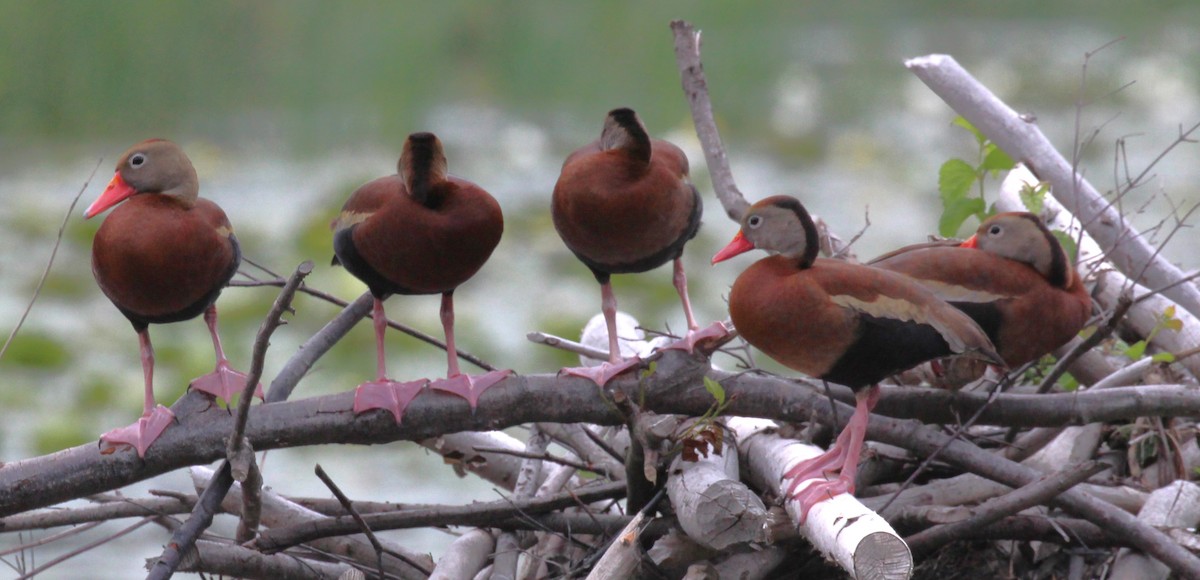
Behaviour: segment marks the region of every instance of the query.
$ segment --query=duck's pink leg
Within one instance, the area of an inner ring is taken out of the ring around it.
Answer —
[[[111,446],[122,445],[130,445],[135,449],[139,457],[144,457],[146,450],[174,420],[174,414],[166,407],[155,403],[153,389],[154,354],[147,328],[141,328],[138,332],[141,359],[144,375],[144,413],[138,421],[128,426],[111,430],[101,435],[100,442]]]
[[[373,409],[385,409],[392,413],[397,424],[401,423],[403,413],[410,402],[418,395],[428,382],[424,379],[407,382],[396,382],[387,378],[386,365],[384,350],[384,340],[387,324],[382,299],[376,296],[372,314],[377,346],[377,380],[361,383],[356,389],[354,403],[354,412],[358,414]]]
[[[213,343],[216,356],[216,366],[213,372],[194,379],[191,383],[191,388],[211,395],[223,401],[228,405],[236,395],[240,395],[245,386],[247,378],[245,374],[231,368],[222,348],[217,328],[217,310],[214,304],[204,311],[204,319],[208,327]],[[261,384],[257,384],[254,393],[260,400],[264,398]]]
[[[693,352],[697,343],[712,339],[719,339],[728,335],[729,331],[722,322],[715,322],[701,330],[695,319],[691,306],[687,288],[687,280],[681,257],[674,260],[674,268],[673,283],[681,299],[687,321],[688,329],[683,338],[661,348],[665,349],[686,350],[689,354]]]
[[[801,503],[800,523],[804,522],[810,509],[817,503],[841,493],[853,493],[856,474],[870,414],[879,398],[879,389],[876,384],[856,393],[856,409],[845,428],[829,451],[822,455],[802,462],[787,471],[784,478],[791,479],[786,496]],[[838,477],[832,480],[824,480],[825,472],[841,469]],[[799,491],[795,491],[801,484],[815,480]]]
[[[601,283],[602,296],[602,311],[604,315],[608,333],[609,351],[609,360],[596,366],[586,367],[570,367],[561,369],[559,373],[586,378],[593,381],[601,388],[614,377],[641,365],[641,359],[636,356],[626,359],[621,359],[616,326],[616,314],[617,306],[610,282]]]
[[[454,336],[454,317],[452,292],[443,293],[440,315],[444,331],[448,361],[447,378],[431,381],[431,388],[456,395],[466,400],[474,413],[481,394],[510,375],[511,370],[496,370],[474,376],[461,373],[458,362],[458,356]]]

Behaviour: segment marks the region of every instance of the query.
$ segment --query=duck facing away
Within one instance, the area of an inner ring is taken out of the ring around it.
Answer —
[[[899,249],[871,261],[870,266],[906,274],[973,318],[987,334],[1008,366],[1013,368],[1039,358],[1065,344],[1081,330],[1091,316],[1091,299],[1060,243],[1037,215],[1024,212],[1000,213],[985,220],[970,239],[960,245],[920,244]]]
[[[168,140],[152,139],[136,144],[120,157],[113,177],[100,197],[85,210],[85,220],[118,205],[104,221],[93,239],[92,272],[102,291],[132,324],[139,338],[145,386],[144,415],[134,424],[102,434],[101,443],[133,446],[140,458],[175,418],[168,408],[155,404],[153,389],[154,354],[147,326],[187,320],[203,314],[212,338],[217,361],[215,372],[193,380],[191,387],[227,401],[243,390],[247,376],[230,368],[218,338],[216,299],[238,269],[241,257],[238,241],[224,212],[214,202],[198,197],[198,177],[192,164],[179,146]]]
[[[971,319],[903,275],[835,260],[818,259],[818,234],[811,217],[795,197],[773,196],[753,204],[742,217],[740,233],[712,259],[716,263],[756,248],[773,254],[749,266],[736,280],[729,295],[730,316],[739,334],[752,345],[785,366],[816,378],[848,386],[856,393],[857,409],[829,452],[791,467],[783,476],[791,481],[787,495],[801,502],[801,521],[813,505],[838,493],[853,492],[857,465],[870,413],[878,398],[878,382],[890,375],[932,359],[958,354],[1000,362],[987,336]],[[838,479],[813,483],[796,492],[801,483],[840,468]]]
[[[377,379],[358,386],[355,397],[356,414],[372,409],[388,409],[399,423],[408,404],[426,386],[464,398],[474,410],[480,394],[509,375],[511,371],[493,371],[475,377],[460,372],[454,334],[453,292],[482,267],[498,244],[503,231],[503,216],[497,201],[477,184],[447,174],[447,163],[440,140],[430,132],[410,134],[404,145],[396,174],[376,179],[358,188],[345,203],[338,218],[333,221],[335,261],[367,285],[374,298],[373,316],[377,347]],[[442,294],[441,315],[448,357],[447,377],[430,382],[425,379],[401,383],[387,378],[384,350],[384,336],[387,322],[382,301],[392,294]]]
[[[617,306],[610,282],[611,274],[647,272],[673,260],[674,266],[673,281],[682,303],[689,329],[683,339],[665,347],[692,351],[698,342],[724,336],[728,333],[720,322],[701,330],[694,317],[687,291],[687,279],[681,259],[684,245],[698,233],[703,202],[690,180],[688,160],[682,150],[667,141],[651,138],[637,114],[627,107],[609,111],[599,139],[572,152],[564,162],[552,196],[552,214],[555,228],[569,249],[590,269],[601,286],[602,308],[608,330],[609,361],[595,367],[562,369],[565,373],[590,379],[603,387],[610,379],[640,364],[638,357],[622,360],[618,349],[615,316]]]

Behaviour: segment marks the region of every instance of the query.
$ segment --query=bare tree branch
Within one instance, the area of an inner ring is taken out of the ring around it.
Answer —
[[[740,222],[741,217],[749,205],[734,181],[713,115],[713,109],[700,56],[700,34],[690,23],[680,20],[675,20],[670,23],[675,39],[675,51],[678,68],[681,72],[683,90],[690,106],[698,137],[703,145],[706,161],[715,192],[729,217],[735,222]]]

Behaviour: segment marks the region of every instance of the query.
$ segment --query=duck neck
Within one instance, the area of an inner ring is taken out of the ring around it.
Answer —
[[[428,207],[436,207],[441,201],[437,186],[446,180],[446,161],[440,143],[436,137],[429,133],[418,133],[409,137],[401,157],[398,169],[411,197],[419,203]]]

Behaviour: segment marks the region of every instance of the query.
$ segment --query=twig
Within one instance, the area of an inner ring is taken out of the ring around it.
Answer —
[[[358,323],[363,318],[371,312],[374,297],[368,292],[358,297],[352,304],[337,300],[333,303],[343,302],[343,309],[320,330],[303,343],[296,353],[288,360],[276,375],[267,392],[265,402],[274,403],[287,401],[295,387],[317,361]]]
[[[537,344],[541,344],[576,354],[600,360],[607,360],[609,355],[608,352],[589,346],[564,338],[541,332],[531,332],[526,335],[527,340]]]
[[[1108,467],[1098,462],[1091,461],[1080,465],[1076,464],[1005,495],[986,502],[977,509],[973,517],[963,521],[931,528],[906,538],[906,542],[916,557],[926,554],[960,538],[967,530],[982,528],[1028,508],[1046,503],[1066,490]]]
[[[16,553],[40,546],[48,544],[83,533],[107,522],[105,521],[93,521],[88,523],[65,530],[40,538],[32,539],[19,545],[0,551],[0,558]],[[6,525],[5,532],[9,531]],[[11,531],[20,531],[15,529]]]
[[[190,551],[199,535],[207,529],[237,474],[243,483],[244,509],[238,532],[240,536],[252,536],[258,525],[258,516],[261,512],[261,503],[257,495],[262,481],[249,443],[243,441],[253,394],[261,376],[266,352],[271,334],[280,325],[283,312],[287,310],[298,285],[312,270],[313,264],[307,260],[299,266],[281,292],[260,328],[254,345],[251,369],[238,403],[238,412],[227,443],[227,459],[217,471],[188,520],[173,534],[162,555],[149,572],[147,580],[164,580],[171,577],[185,554]],[[252,486],[253,491],[246,492]]]
[[[44,285],[53,264],[67,225],[73,213],[78,201],[90,183],[103,160],[101,157],[72,201],[60,226],[49,258],[27,306],[22,313],[18,321],[0,348],[0,360],[1,360],[16,336],[33,307]]]
[[[551,439],[534,425],[530,436],[526,443],[525,450],[527,457],[522,461],[513,491],[512,499],[519,501],[535,497],[541,478],[543,462],[539,455],[545,455]],[[516,578],[521,546],[521,539],[515,531],[504,531],[497,537],[493,557],[492,578],[496,580],[511,580]],[[521,517],[525,515],[518,512]]]
[[[152,522],[154,518],[147,517],[138,522],[127,527],[113,534],[104,537],[80,547],[53,559],[32,570],[30,570],[15,580],[24,580],[32,578],[56,565],[66,560],[91,550],[99,546],[126,535],[147,524]]]
[[[626,487],[621,483],[610,483],[557,494],[543,498],[481,502],[465,506],[449,506],[431,510],[421,510],[406,512],[362,515],[363,520],[376,531],[421,527],[431,525],[458,525],[478,527],[498,527],[521,514],[540,515],[575,505],[578,498],[587,503],[623,497]],[[359,530],[357,522],[345,516],[312,521],[300,526],[276,528],[263,532],[254,543],[260,550],[268,552],[277,551],[318,538],[354,533]]]
[[[281,291],[260,326],[253,346],[251,366],[247,375],[247,382],[239,399],[236,425],[229,441],[230,450],[235,453],[241,449],[245,428],[254,391],[262,374],[267,349],[270,343],[270,338],[273,333],[283,323],[282,318],[283,313],[292,311],[290,305],[295,294],[305,278],[312,272],[314,264],[310,261],[305,261],[298,266]]]
[[[213,541],[202,540],[197,542],[195,551],[179,567],[179,572],[197,572],[205,574],[231,578],[282,578],[302,580],[315,579],[352,578],[345,573],[353,567],[348,564],[337,564],[310,558],[302,558],[292,554],[264,555],[237,545]]]
[[[738,223],[749,204],[735,184],[714,118],[712,105],[700,55],[700,33],[688,22],[674,19],[670,24],[675,40],[674,44],[677,65],[681,73],[682,88],[689,104],[697,134],[702,144],[708,169],[713,183],[714,191],[729,217]]]
[[[260,523],[262,505],[261,500],[262,475],[255,459],[253,450],[244,439],[244,433],[255,391],[261,378],[266,354],[272,334],[283,322],[282,317],[285,312],[294,312],[290,306],[296,291],[313,269],[312,261],[305,261],[298,266],[280,292],[268,313],[261,324],[252,349],[252,361],[243,390],[238,401],[236,422],[227,444],[227,460],[231,466],[234,479],[242,484],[243,509],[236,533],[239,544],[252,540],[256,534]]]
[[[0,524],[0,532],[6,533],[34,529],[44,529],[62,526],[74,526],[91,522],[102,522],[115,519],[187,513],[194,507],[194,502],[183,502],[176,499],[154,499],[149,498],[138,500],[119,500],[96,506],[68,509],[43,510],[5,518]],[[7,554],[0,552],[0,557]]]
[[[373,298],[368,291],[350,303],[325,292],[301,284],[298,291],[344,308],[338,315],[304,343],[296,354],[285,364],[272,383],[267,394],[266,403],[286,401],[295,386],[307,373],[314,363],[363,318],[370,314]],[[388,318],[387,326],[445,351],[446,346],[441,340]],[[497,370],[495,366],[468,352],[457,348],[458,357],[482,369],[490,371]],[[286,283],[282,279],[250,283],[232,281],[231,286],[248,287],[271,286],[281,287]]]
[[[219,511],[221,502],[234,482],[229,462],[225,461],[215,473],[209,485],[201,496],[188,520],[173,533],[162,554],[150,570],[146,580],[168,580],[178,567],[185,554],[193,549],[193,545],[202,532],[210,526],[214,515]]]
[[[594,472],[613,480],[613,475],[603,466],[593,464],[581,461],[576,461],[554,455],[548,452],[537,454],[524,451],[520,451],[498,448],[487,448],[475,447],[476,451],[494,453],[529,459],[534,459],[542,461],[546,461],[580,470]]]
[[[384,549],[374,533],[354,507],[350,500],[327,474],[318,463],[314,471],[317,476],[335,496],[345,510],[354,520],[377,552],[377,568],[381,580],[385,577],[383,562]]]

